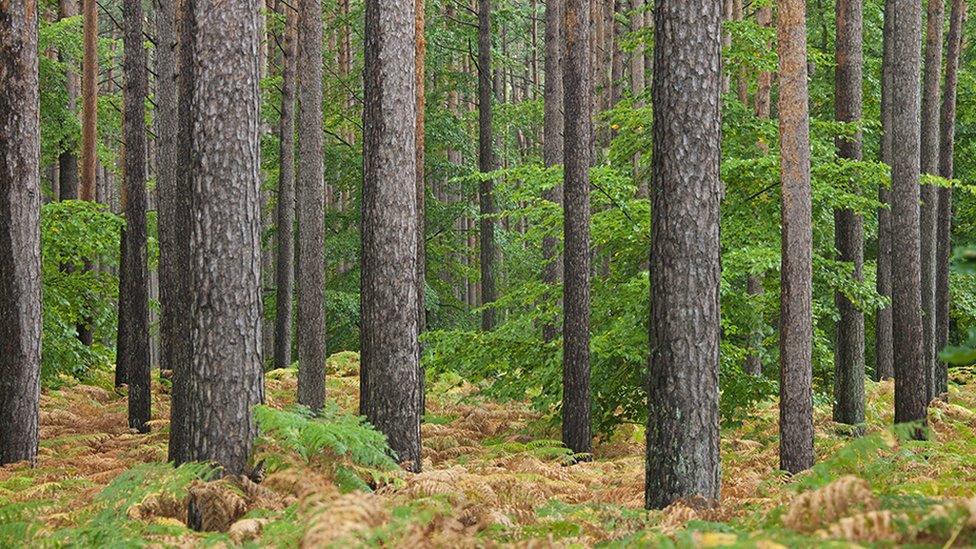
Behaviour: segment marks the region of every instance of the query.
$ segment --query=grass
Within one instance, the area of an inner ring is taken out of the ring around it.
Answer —
[[[976,544],[976,379],[969,370],[954,371],[948,402],[935,402],[930,413],[931,441],[905,441],[891,428],[893,383],[869,383],[865,436],[855,439],[831,421],[828,407],[818,406],[815,416],[817,467],[793,478],[777,470],[777,403],[761,405],[745,423],[722,432],[723,497],[720,508],[700,510],[678,503],[662,511],[643,511],[643,430],[632,424],[597,442],[593,461],[575,464],[558,440],[558,429],[522,404],[488,402],[474,385],[456,381],[429,384],[429,420],[424,426],[424,473],[415,475],[389,468],[368,428],[350,416],[358,409],[358,356],[344,352],[329,359],[328,397],[336,406],[324,421],[293,413],[295,370],[274,371],[267,378],[267,401],[275,427],[262,436],[255,453],[269,464],[267,479],[258,486],[243,479],[213,479],[209,467],[192,464],[175,469],[165,463],[169,406],[165,386],[154,386],[152,433],[143,436],[127,430],[125,396],[114,391],[108,372],[85,384],[69,383],[42,396],[42,443],[36,468],[18,464],[0,468],[0,546],[277,546],[392,546],[467,547],[506,546],[604,546],[743,547],[880,545],[961,546]],[[186,527],[189,500],[210,524],[223,531],[198,533]]]

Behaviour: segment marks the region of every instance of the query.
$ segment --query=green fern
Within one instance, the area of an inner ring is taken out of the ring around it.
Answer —
[[[329,401],[318,415],[313,415],[307,408],[295,406],[283,411],[263,405],[256,407],[254,412],[264,444],[281,447],[296,453],[304,463],[325,459],[341,489],[347,492],[355,489],[368,490],[369,484],[390,480],[390,472],[397,470],[398,466],[383,434],[377,431],[361,417],[343,413],[335,403]],[[258,452],[272,470],[287,466],[287,458],[273,451],[263,452]]]

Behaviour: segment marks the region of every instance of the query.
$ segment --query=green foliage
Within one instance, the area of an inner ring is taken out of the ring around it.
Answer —
[[[295,452],[303,463],[327,467],[343,491],[368,490],[371,485],[392,480],[392,472],[399,469],[387,444],[385,436],[377,431],[361,417],[343,413],[334,402],[328,401],[319,415],[314,415],[306,408],[296,406],[282,411],[263,405],[256,407],[254,412],[261,434],[258,456],[265,460],[271,471],[288,465],[288,457],[279,451]]]
[[[54,382],[60,373],[80,377],[93,368],[110,364],[114,353],[105,341],[114,341],[117,312],[115,306],[118,289],[118,280],[113,271],[118,265],[119,235],[124,222],[102,205],[83,201],[64,201],[45,204],[41,211],[41,233],[43,298],[42,376],[47,383]],[[93,330],[95,342],[92,346],[85,346],[77,339],[78,325],[89,325]]]

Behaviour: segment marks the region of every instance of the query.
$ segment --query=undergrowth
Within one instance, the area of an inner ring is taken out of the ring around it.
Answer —
[[[329,404],[317,416],[295,405],[296,370],[273,371],[267,378],[267,404],[254,409],[261,433],[255,447],[255,461],[263,461],[266,477],[259,485],[244,477],[217,478],[211,467],[195,463],[174,468],[164,462],[169,410],[165,386],[154,387],[154,418],[150,435],[131,434],[125,426],[125,396],[114,391],[108,372],[94,374],[89,385],[67,383],[42,395],[42,448],[36,468],[18,464],[0,468],[0,547],[194,547],[213,546],[340,547],[373,546],[434,547],[545,546],[778,547],[826,544],[960,546],[976,544],[976,393],[970,371],[955,371],[948,402],[936,401],[929,415],[930,442],[911,441],[891,427],[892,383],[868,383],[867,419],[861,438],[831,422],[829,405],[816,407],[816,467],[792,478],[777,470],[777,403],[765,402],[739,424],[722,430],[723,498],[720,508],[697,509],[678,503],[662,511],[643,511],[643,428],[625,424],[597,442],[592,461],[580,461],[559,443],[557,427],[525,403],[486,400],[479,388],[458,378],[431,380],[424,434],[423,473],[411,474],[398,469],[381,434],[352,412],[357,409],[358,357],[345,352],[329,360]]]

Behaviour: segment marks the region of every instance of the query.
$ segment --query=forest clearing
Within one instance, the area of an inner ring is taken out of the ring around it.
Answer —
[[[497,404],[481,398],[476,387],[460,379],[444,380],[431,388],[424,428],[424,468],[420,475],[387,468],[375,458],[381,447],[346,420],[317,435],[294,419],[269,420],[255,453],[266,462],[263,482],[217,481],[203,486],[200,467],[173,468],[165,464],[168,405],[166,390],[155,391],[153,434],[135,434],[124,427],[125,401],[105,375],[88,385],[73,383],[42,396],[42,443],[37,468],[9,467],[0,470],[0,546],[136,546],[182,547],[242,545],[324,547],[376,546],[419,547],[570,547],[577,546],[774,547],[821,544],[827,541],[890,545],[966,546],[976,542],[976,378],[970,369],[955,373],[948,403],[938,402],[930,409],[931,441],[898,441],[891,429],[892,382],[869,383],[866,437],[854,440],[830,420],[830,412],[820,405],[815,412],[817,467],[792,479],[777,471],[776,403],[765,404],[740,425],[723,430],[722,458],[723,490],[720,507],[696,510],[679,502],[661,511],[643,511],[643,429],[634,425],[596,443],[592,462],[571,463],[554,426],[520,402]],[[330,357],[328,390],[343,415],[356,410],[358,358],[350,352]],[[267,378],[268,406],[284,411],[294,402],[296,371],[279,370]],[[194,494],[207,532],[196,532],[186,527],[187,494]],[[359,482],[367,482],[376,492],[357,491]]]

